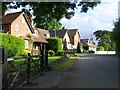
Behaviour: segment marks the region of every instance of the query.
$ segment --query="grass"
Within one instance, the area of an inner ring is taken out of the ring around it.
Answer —
[[[48,63],[51,64],[55,62],[55,61],[61,57],[62,56],[56,56],[52,57],[48,57]]]
[[[79,57],[69,57],[71,58],[67,59],[61,63],[60,64],[56,64],[53,66],[53,70],[56,71],[64,71],[69,69],[72,65]]]

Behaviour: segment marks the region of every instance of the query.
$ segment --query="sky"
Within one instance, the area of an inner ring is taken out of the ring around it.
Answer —
[[[112,31],[112,30],[114,27],[113,22],[115,22],[118,17],[118,1],[116,0],[105,0],[100,3],[102,4],[96,5],[98,6],[93,9],[94,10],[90,9],[87,13],[80,13],[80,8],[74,11],[76,12],[74,16],[75,17],[73,17],[69,20],[65,18],[61,19],[61,21],[60,22],[64,25],[62,26],[66,26],[64,27],[68,29],[76,28],[80,31],[81,37],[81,38],[85,38],[84,39],[93,37],[95,41],[95,38],[93,34],[94,31],[101,30],[107,30]]]
[[[114,27],[113,23],[115,22],[118,17],[118,1],[120,1],[120,0],[102,0],[100,4],[93,8],[95,9],[91,10],[93,9],[89,9],[87,13],[80,13],[80,8],[76,9],[75,11],[75,15],[69,20],[65,18],[61,19],[61,21],[60,21],[63,25],[61,26],[65,26],[66,29],[78,29],[80,33],[81,37],[81,38],[86,39],[93,37],[95,41],[95,38],[93,34],[93,32],[97,31],[98,30],[107,30],[112,31],[112,30]],[[21,11],[21,8],[19,8],[19,9],[10,11],[12,12]],[[95,42],[97,43],[96,40]]]

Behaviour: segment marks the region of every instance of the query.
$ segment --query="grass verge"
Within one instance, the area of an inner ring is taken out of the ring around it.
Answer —
[[[62,63],[58,64],[55,64],[52,68],[52,70],[57,71],[64,71],[69,69],[72,65],[79,57],[71,57],[68,59],[67,57],[66,60],[65,59]]]

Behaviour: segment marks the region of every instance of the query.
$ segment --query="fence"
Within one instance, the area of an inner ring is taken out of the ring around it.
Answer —
[[[2,88],[4,89],[13,88],[19,85],[24,82],[26,84],[30,84],[30,79],[32,79],[35,75],[40,74],[38,75],[43,75],[46,69],[47,70],[48,68],[48,52],[44,50],[41,50],[41,54],[40,55],[32,56],[31,56],[29,52],[27,56],[23,56],[18,58],[19,57],[15,58],[11,58],[7,59],[7,53],[6,49],[0,48],[2,51],[2,63],[1,61],[2,65]]]

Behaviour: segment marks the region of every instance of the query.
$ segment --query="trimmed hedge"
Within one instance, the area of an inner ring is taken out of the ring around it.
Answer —
[[[47,50],[53,50],[54,51],[57,56],[59,51],[60,52],[63,51],[62,46],[62,40],[61,42],[60,38],[54,37],[49,38],[45,39],[49,42],[47,46]]]
[[[102,46],[97,46],[97,51],[104,51],[104,47]]]
[[[25,45],[24,40],[20,38],[13,36],[9,34],[0,33],[1,38],[0,42],[0,46],[6,48],[8,51],[8,56],[13,56],[20,55],[24,53]]]

